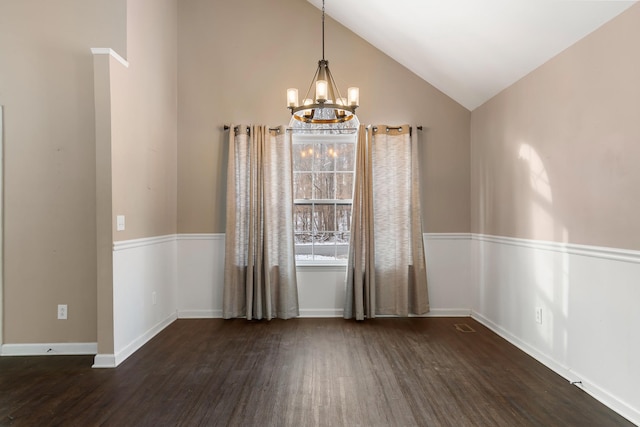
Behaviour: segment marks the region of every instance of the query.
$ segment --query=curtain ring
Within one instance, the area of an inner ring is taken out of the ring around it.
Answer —
[[[240,126],[235,126],[234,128],[234,132],[236,136],[241,132],[241,130]],[[246,126],[245,133],[246,131],[247,135],[250,135],[250,126]]]

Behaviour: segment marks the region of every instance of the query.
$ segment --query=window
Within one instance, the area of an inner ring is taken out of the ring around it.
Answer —
[[[349,135],[294,135],[293,142],[294,229],[296,260],[305,263],[346,263],[348,255],[349,236],[354,176],[356,134]]]

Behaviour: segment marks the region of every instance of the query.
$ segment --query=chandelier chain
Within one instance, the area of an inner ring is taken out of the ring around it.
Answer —
[[[287,88],[287,108],[291,109],[292,118],[299,122],[313,125],[342,124],[353,120],[357,121],[355,111],[359,103],[359,88],[350,86],[347,99],[342,97],[333,76],[330,71],[328,62],[325,58],[325,33],[326,15],[325,0],[322,0],[322,56],[308,90],[301,105],[299,101],[297,88]],[[315,97],[312,91],[315,85]]]
[[[322,59],[325,60],[325,1],[323,0],[322,5]]]

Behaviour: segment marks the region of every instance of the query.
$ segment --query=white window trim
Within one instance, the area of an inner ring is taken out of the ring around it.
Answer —
[[[319,133],[301,134],[294,134],[292,140],[292,144],[314,144],[318,143],[337,144],[357,144],[357,132],[346,134],[323,134]],[[296,267],[325,267],[329,268],[346,267],[348,263],[348,259],[338,260],[296,260]],[[353,199],[294,199],[294,204],[317,203],[328,202],[326,203],[346,204],[353,205]]]

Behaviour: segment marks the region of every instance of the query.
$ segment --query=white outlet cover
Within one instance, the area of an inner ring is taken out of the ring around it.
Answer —
[[[59,304],[57,314],[58,312],[57,318],[60,320],[66,320],[68,315],[68,309],[66,304]]]

